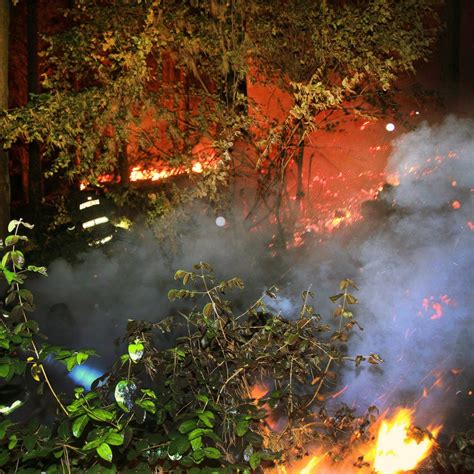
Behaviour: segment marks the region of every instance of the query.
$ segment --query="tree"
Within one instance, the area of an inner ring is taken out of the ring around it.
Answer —
[[[282,227],[280,215],[283,197],[286,191],[285,180],[288,170],[294,162],[297,168],[296,206],[290,206],[290,212],[297,215],[300,201],[304,194],[302,184],[302,174],[305,144],[309,135],[317,141],[317,134],[341,128],[345,121],[360,118],[375,120],[397,111],[397,80],[413,72],[419,61],[426,61],[439,31],[439,25],[434,7],[437,2],[412,0],[396,1],[375,0],[370,2],[352,1],[329,1],[287,0],[285,11],[280,11],[269,4],[265,5],[253,26],[259,65],[264,73],[271,74],[277,71],[282,78],[281,85],[292,97],[293,103],[285,120],[269,130],[269,138],[265,140],[257,164],[265,173],[259,173],[261,184],[258,199],[266,202],[267,207],[275,208],[278,221]]]
[[[294,161],[301,173],[304,156],[304,144],[310,132],[334,130],[347,117],[378,118],[393,106],[393,86],[400,76],[414,71],[416,62],[426,58],[438,30],[434,6],[438,0],[414,0],[332,1],[288,0],[276,3],[259,0],[188,0],[163,2],[111,0],[100,3],[82,0],[68,10],[68,24],[62,32],[51,37],[44,55],[49,70],[43,81],[44,92],[26,107],[14,111],[0,119],[0,131],[6,138],[7,147],[19,138],[41,141],[45,155],[52,157],[52,165],[48,172],[94,183],[103,175],[120,175],[122,184],[126,184],[127,168],[138,164],[143,168],[149,159],[191,170],[197,143],[209,143],[222,159],[196,179],[197,186],[185,192],[181,189],[162,194],[154,201],[161,214],[176,205],[204,196],[217,201],[220,188],[242,164],[233,160],[232,147],[238,139],[259,144],[250,163],[261,179],[257,201],[276,211],[282,230],[281,211],[288,166]],[[245,83],[253,78],[280,77],[280,86],[292,95],[293,104],[286,119],[275,127],[269,123],[252,128],[251,100],[246,96]],[[297,192],[297,201],[302,195],[301,178]]]
[[[28,59],[27,74],[28,94],[39,94],[38,61],[38,5],[36,0],[27,0],[27,53]],[[29,198],[28,200],[34,214],[37,214],[43,195],[43,181],[40,151],[39,145],[37,141],[31,141],[28,147],[28,156]]]
[[[6,110],[8,107],[8,47],[9,17],[9,0],[1,0],[0,3],[0,110]],[[0,152],[0,237],[6,236],[7,227],[10,217],[10,184],[9,177],[8,154],[3,148]]]

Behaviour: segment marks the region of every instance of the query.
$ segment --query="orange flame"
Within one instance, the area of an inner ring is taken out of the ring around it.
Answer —
[[[265,396],[268,393],[269,389],[266,385],[262,383],[263,384],[257,384],[253,385],[250,389],[250,398],[254,399],[255,400],[259,400]]]
[[[426,434],[421,440],[416,440],[410,437],[409,430],[412,423],[413,411],[408,409],[399,409],[391,419],[382,421],[379,430],[375,449],[374,462],[374,468],[377,473],[390,474],[394,474],[415,469],[431,452],[435,441]],[[436,437],[442,427],[439,426],[431,429],[434,438]]]
[[[398,408],[391,418],[384,418],[374,427],[377,433],[375,446],[364,444],[354,448],[354,450],[349,456],[342,460],[334,462],[328,452],[324,452],[321,446],[317,447],[310,455],[301,460],[294,460],[282,466],[267,470],[267,474],[316,474],[320,473],[343,474],[354,474],[360,472],[374,472],[378,474],[399,474],[416,469],[430,454],[436,442],[435,439],[441,430],[441,426],[427,427],[432,436],[420,430],[413,429],[413,423],[414,409]],[[365,459],[367,469],[362,469],[354,464],[354,458],[359,457]]]

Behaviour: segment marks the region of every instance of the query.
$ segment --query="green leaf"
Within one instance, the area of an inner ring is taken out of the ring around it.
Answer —
[[[18,294],[22,299],[23,301],[29,303],[27,304],[33,305],[34,301],[34,298],[32,293],[30,290],[23,288],[18,292]]]
[[[213,428],[215,416],[213,412],[209,411],[205,411],[204,413],[199,413],[198,416],[202,423],[209,428]]]
[[[185,434],[191,431],[196,428],[197,424],[196,420],[186,420],[179,425],[178,430],[180,433]]]
[[[114,414],[106,410],[98,408],[96,408],[89,412],[89,416],[93,419],[97,420],[98,421],[104,421],[109,422],[113,420],[114,416]]]
[[[31,434],[28,434],[24,436],[23,441],[25,447],[27,451],[29,451],[33,450],[36,444],[37,440],[35,435]]]
[[[25,263],[25,259],[24,255],[21,251],[17,250],[15,250],[11,252],[11,258],[15,267],[20,270],[23,269]]]
[[[193,451],[195,451],[202,448],[203,444],[202,439],[202,437],[196,437],[190,440],[190,442]]]
[[[6,432],[9,427],[13,424],[10,420],[5,420],[0,423],[0,440],[4,438],[6,436]]]
[[[247,432],[249,428],[249,421],[247,420],[240,420],[236,425],[236,432],[237,436],[241,437],[245,435]]]
[[[209,402],[209,399],[207,395],[202,394],[198,394],[196,397],[196,399],[206,404]]]
[[[14,433],[9,439],[8,449],[11,450],[15,448],[18,442],[18,439],[16,435]]]
[[[144,400],[140,401],[136,401],[135,404],[140,407],[149,412],[153,414],[156,413],[156,406],[154,402],[150,400]]]
[[[197,464],[199,464],[204,460],[205,456],[204,450],[202,449],[196,449],[193,453],[192,455],[194,460]]]
[[[88,415],[82,415],[80,416],[74,420],[72,427],[72,432],[74,437],[79,438],[82,434],[89,421],[89,419]]]
[[[137,389],[136,384],[130,380],[125,379],[118,382],[115,388],[114,395],[115,399],[117,403],[125,412],[129,412],[133,407],[134,403],[134,399]]]
[[[168,454],[169,456],[173,456],[177,454],[181,456],[186,453],[189,449],[190,447],[190,443],[186,436],[179,436],[169,444],[168,449]]]
[[[21,240],[19,235],[8,235],[5,239],[5,243],[4,241],[5,246],[11,246],[15,245]]]
[[[208,432],[209,430],[201,428],[197,428],[188,433],[188,438],[189,440],[196,439],[194,438],[200,437],[206,434],[207,430]]]
[[[0,364],[0,377],[4,378],[8,377],[8,376],[10,372],[10,365],[8,364]]]
[[[136,339],[135,342],[128,345],[128,352],[133,363],[138,363],[141,358],[143,357],[144,351],[144,346],[139,339]]]
[[[8,225],[8,229],[7,227],[8,232],[12,232],[20,223],[20,221],[16,220],[11,220]]]
[[[4,450],[2,451],[0,451],[0,466],[4,466],[9,460],[10,459],[10,455],[8,451]]]
[[[216,448],[212,447],[206,447],[203,449],[206,457],[210,459],[219,459],[222,457],[222,453]]]
[[[249,463],[251,468],[255,470],[260,464],[261,460],[261,457],[259,453],[254,453],[250,456]]]
[[[76,365],[77,360],[75,355],[72,356],[66,359],[66,367],[69,372],[73,370],[73,369]]]
[[[59,426],[58,429],[58,433],[59,437],[65,440],[69,438],[71,433],[69,424],[70,425],[68,420],[64,420]]]
[[[79,365],[80,365],[84,362],[89,358],[89,354],[85,352],[78,352],[76,356],[78,366]]]
[[[23,282],[21,278],[19,278],[17,274],[8,270],[7,268],[3,268],[2,270],[3,274],[9,285],[13,282],[21,283]]]
[[[262,444],[263,440],[261,436],[256,433],[252,431],[248,431],[245,435],[245,439],[250,443],[254,445],[260,446]]]
[[[110,447],[107,443],[102,443],[101,445],[97,447],[96,451],[102,459],[103,459],[108,462],[112,462],[113,456],[112,451]]]
[[[105,441],[111,445],[117,446],[121,446],[124,442],[124,435],[115,431],[110,431],[107,436]]]
[[[98,437],[90,441],[86,442],[82,449],[85,451],[89,451],[95,449],[103,443],[103,439],[102,437]]]
[[[47,271],[46,267],[42,266],[40,267],[32,265],[31,265],[27,267],[28,272],[29,271],[39,273],[44,276],[47,276]]]

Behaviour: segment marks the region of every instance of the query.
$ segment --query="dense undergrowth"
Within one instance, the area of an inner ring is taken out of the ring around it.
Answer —
[[[208,263],[199,263],[191,270],[178,270],[174,277],[181,285],[168,293],[169,300],[188,299],[192,309],[157,322],[129,321],[124,353],[104,375],[94,383],[90,392],[79,386],[70,395],[60,395],[48,375],[48,360],[55,359],[70,371],[97,354],[93,351],[76,351],[49,345],[30,313],[34,311],[34,296],[23,284],[28,275],[34,273],[46,276],[46,268],[26,264],[21,245],[29,241],[20,231],[31,226],[21,221],[11,221],[4,245],[0,268],[7,285],[0,326],[0,376],[3,380],[1,396],[33,379],[38,393],[50,392],[55,402],[47,422],[11,416],[21,412],[24,396],[16,396],[1,406],[0,437],[0,469],[4,472],[62,472],[176,472],[207,473],[256,472],[304,454],[308,443],[320,442],[332,450],[334,457],[342,457],[349,446],[367,439],[371,423],[377,415],[373,407],[362,417],[343,404],[337,411],[326,408],[326,397],[337,390],[337,368],[346,362],[378,364],[383,360],[376,354],[348,356],[346,348],[351,332],[359,327],[351,309],[357,302],[354,281],[341,280],[339,293],[330,297],[335,304],[333,318],[327,324],[310,304],[313,295],[308,291],[303,292],[299,318],[291,320],[268,311],[264,300],[276,297],[276,288],[269,289],[243,313],[235,314],[228,294],[244,286],[239,278],[219,281]],[[472,443],[466,435],[442,460],[464,473]],[[174,343],[166,350],[157,342],[163,335]]]

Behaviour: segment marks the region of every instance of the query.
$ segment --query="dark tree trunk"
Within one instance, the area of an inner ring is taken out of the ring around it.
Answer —
[[[461,17],[461,0],[449,0],[446,5],[446,30],[444,44],[444,58],[443,62],[444,66],[444,74],[446,85],[453,99],[456,99],[459,93],[460,69],[460,39]]]
[[[130,177],[129,162],[127,148],[127,144],[123,143],[120,149],[118,159],[118,164],[120,179],[120,183],[122,187],[128,186],[130,183]]]
[[[27,76],[28,82],[28,90],[29,94],[35,94],[39,93],[38,68],[38,28],[37,21],[38,17],[37,0],[27,0],[27,34],[28,68]],[[42,172],[40,148],[38,142],[31,142],[28,150],[29,154],[29,204],[35,216],[40,207],[43,196],[43,177]]]
[[[0,0],[0,110],[6,110],[8,107],[8,48],[9,26],[9,0]],[[10,183],[9,170],[8,153],[2,149],[0,142],[0,238],[4,238],[7,232],[7,228],[10,217]]]
[[[295,162],[297,166],[297,176],[296,197],[296,201],[299,202],[301,201],[305,194],[303,188],[303,165],[304,161],[305,141],[303,137],[303,130],[301,125],[300,128],[300,133],[299,142],[297,146],[297,152],[295,156]]]

